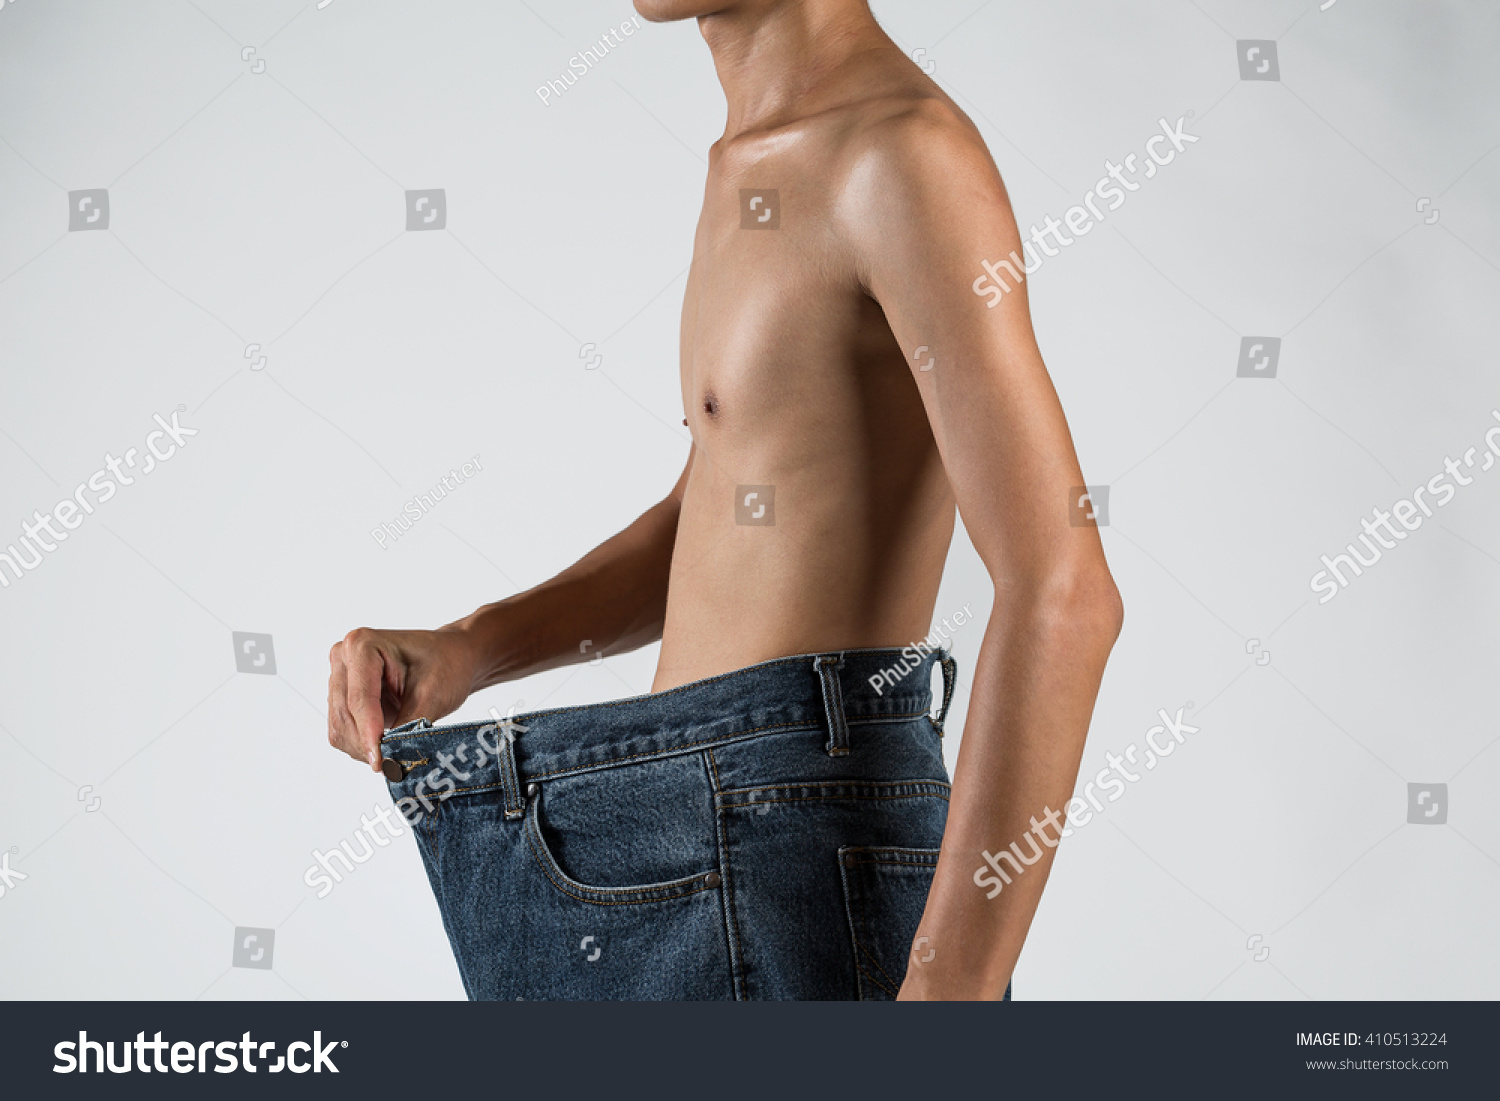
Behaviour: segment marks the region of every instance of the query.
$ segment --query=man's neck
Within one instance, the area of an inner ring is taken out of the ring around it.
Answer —
[[[725,140],[753,130],[770,129],[820,106],[810,101],[810,95],[834,70],[856,54],[888,45],[890,40],[876,23],[865,0],[805,0],[799,3],[750,4],[699,18],[700,30],[710,48],[728,104]]]

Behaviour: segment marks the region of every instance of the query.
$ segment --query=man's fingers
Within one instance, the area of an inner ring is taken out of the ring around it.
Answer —
[[[331,664],[328,710],[329,742],[334,747],[358,759],[363,759],[357,727],[347,705],[348,689],[348,675],[341,652]]]
[[[360,755],[378,772],[380,766],[380,740],[384,730],[381,697],[385,662],[381,651],[369,641],[356,637],[360,632],[352,632],[344,647],[348,684],[347,705],[357,732],[356,743],[361,751]]]

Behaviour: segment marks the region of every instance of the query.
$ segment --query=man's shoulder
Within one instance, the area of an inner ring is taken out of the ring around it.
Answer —
[[[934,90],[934,94],[908,94],[880,97],[854,106],[842,130],[835,155],[839,168],[835,175],[836,204],[842,214],[868,229],[872,224],[940,217],[976,201],[1006,201],[1000,177],[989,151],[976,127],[953,102]]]
[[[839,151],[850,166],[863,164],[893,170],[908,170],[930,164],[934,157],[946,163],[972,161],[992,166],[986,146],[972,122],[951,100],[935,91],[927,94],[915,91],[870,98],[849,108]]]

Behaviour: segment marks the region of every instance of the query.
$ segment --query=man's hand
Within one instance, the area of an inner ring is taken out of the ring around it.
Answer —
[[[331,745],[380,770],[380,741],[383,731],[421,717],[434,722],[456,710],[472,692],[551,669],[590,660],[579,640],[592,640],[596,653],[623,653],[660,639],[665,615],[667,587],[681,501],[693,463],[692,451],[673,491],[629,526],[557,576],[525,592],[488,605],[435,631],[356,629],[331,648],[327,735]]]
[[[402,630],[393,631],[358,628],[332,647],[328,705],[328,736],[330,744],[380,771],[380,741],[384,731],[420,717],[435,721],[457,709],[473,690],[475,660],[472,645],[463,632],[447,629],[432,631]]]

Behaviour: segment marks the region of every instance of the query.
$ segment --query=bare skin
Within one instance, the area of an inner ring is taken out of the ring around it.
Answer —
[[[995,598],[977,659],[940,862],[919,932],[935,954],[909,968],[901,998],[998,998],[1009,980],[1051,866],[1053,848],[993,900],[973,882],[984,851],[1004,848],[1070,799],[1103,668],[1123,618],[1096,529],[1068,524],[1069,490],[1084,483],[1058,399],[1034,341],[1023,283],[991,309],[971,288],[982,261],[1022,249],[1003,184],[977,131],[953,102],[879,30],[864,0],[636,0],[646,20],[698,19],[729,101],[727,130],[713,148],[681,323],[681,386],[694,443],[676,486],[633,524],[550,581],[433,631],[355,630],[331,649],[329,742],[378,769],[382,730],[420,716],[436,721],[476,690],[553,667],[662,641],[654,692],[787,654],[909,644],[928,635],[957,510],[994,583]],[[742,190],[767,196],[751,216],[779,203],[778,229],[742,229]],[[767,496],[745,502],[746,486],[774,486],[774,525],[741,523]]]

